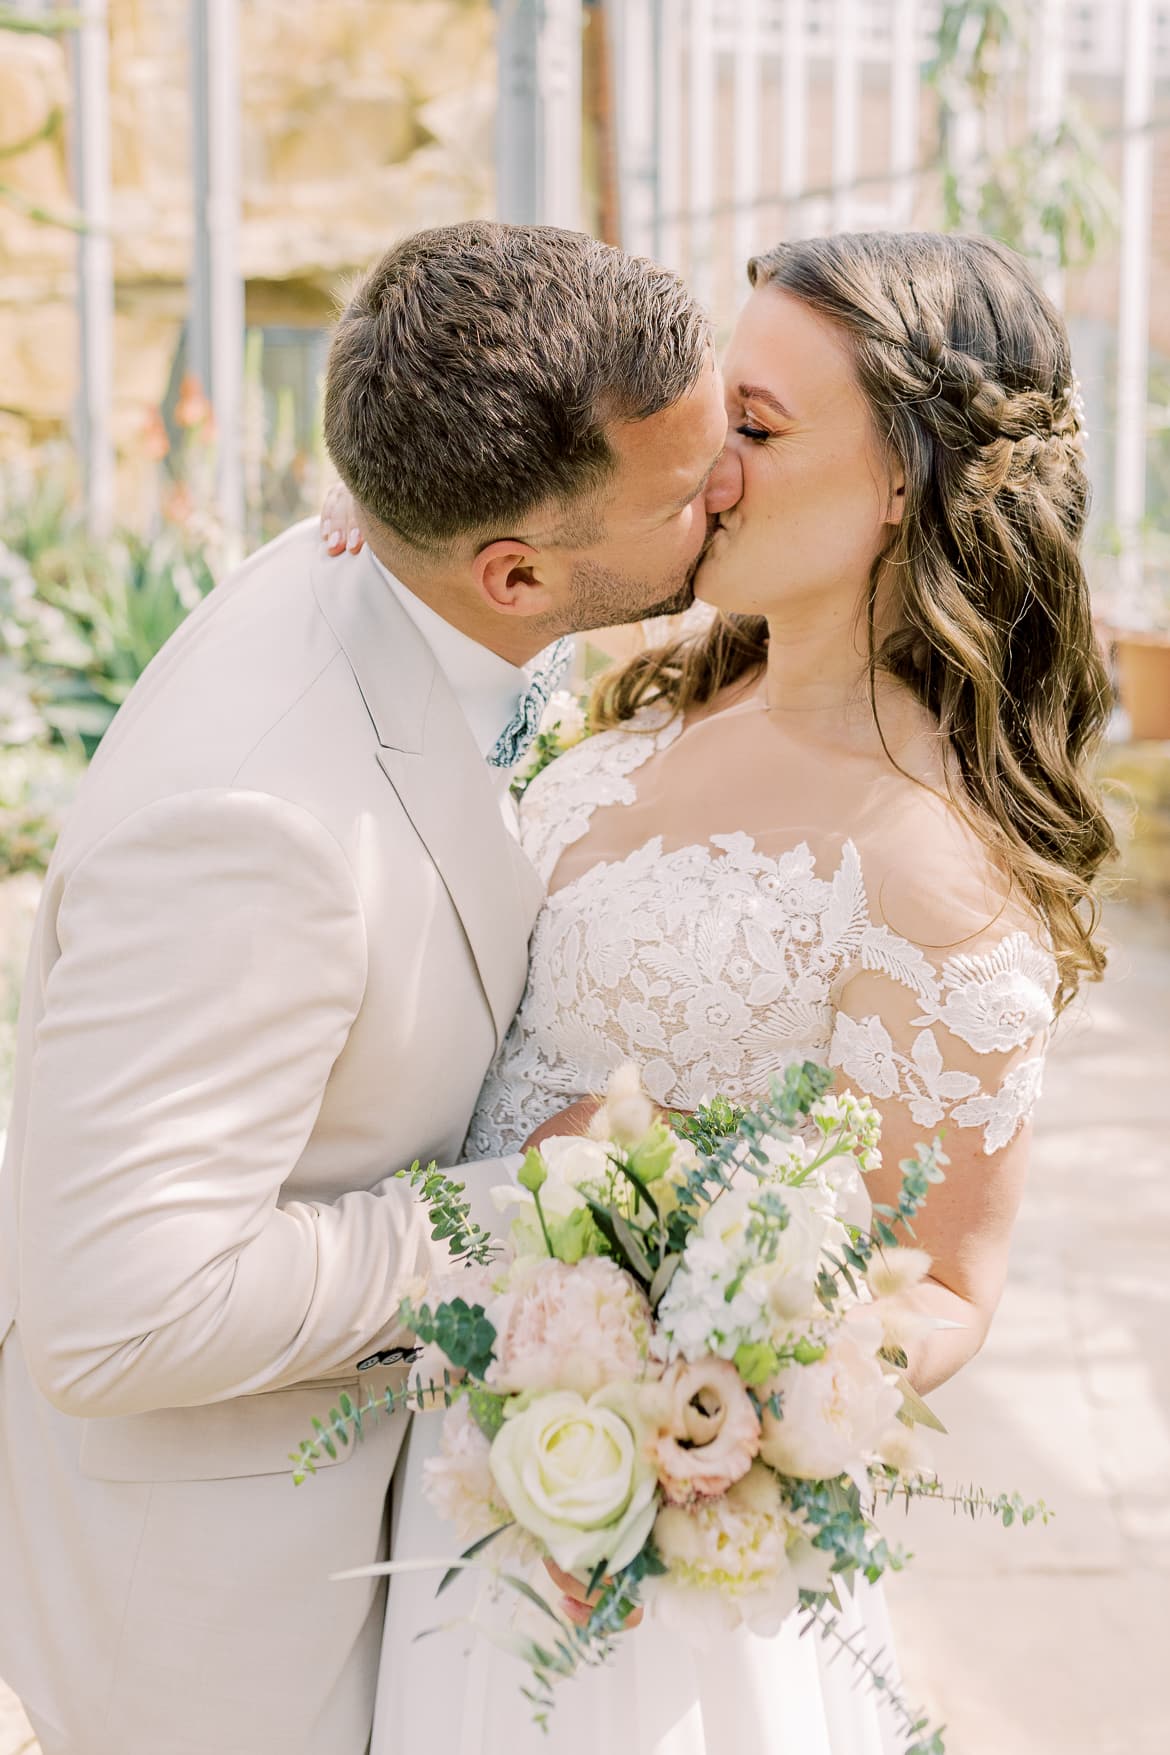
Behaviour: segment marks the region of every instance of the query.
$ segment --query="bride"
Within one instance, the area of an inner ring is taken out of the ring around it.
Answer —
[[[524,1002],[479,1098],[465,1156],[482,1159],[584,1123],[612,1068],[634,1059],[659,1104],[687,1110],[715,1091],[746,1100],[790,1060],[820,1060],[881,1110],[885,1167],[868,1179],[871,1199],[896,1199],[899,1160],[940,1131],[951,1165],[917,1228],[933,1272],[913,1296],[925,1319],[909,1363],[920,1392],[944,1382],[979,1350],[999,1297],[1028,1158],[1030,1121],[1051,1026],[1082,980],[1102,973],[1092,882],[1113,844],[1089,771],[1109,705],[1079,552],[1087,501],[1077,393],[1063,323],[1015,255],[978,237],[870,234],[785,243],[750,263],[751,293],[723,363],[730,437],[744,476],[743,499],[720,519],[695,584],[708,624],[604,677],[591,707],[592,736],[539,775],[521,801],[522,842],[547,885]],[[429,1573],[396,1578],[386,1623],[373,1755],[580,1755],[609,1748],[647,1755],[885,1755],[905,1745],[847,1659],[788,1625],[772,1640],[741,1631],[687,1651],[651,1621],[622,1640],[616,1662],[565,1687],[545,1738],[531,1726],[519,1668],[483,1638],[411,1640],[447,1617]],[[395,1557],[450,1553],[451,1539],[420,1498],[419,1475],[438,1428],[416,1419],[395,1518]],[[880,1594],[860,1591],[843,1624],[874,1649],[886,1643]]]

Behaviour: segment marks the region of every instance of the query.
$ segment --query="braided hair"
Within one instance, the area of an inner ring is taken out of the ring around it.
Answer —
[[[868,232],[782,243],[748,264],[752,287],[772,286],[800,299],[846,333],[875,427],[905,471],[905,509],[871,575],[867,597],[870,697],[876,715],[875,675],[885,671],[908,687],[937,720],[955,759],[952,801],[1001,863],[1047,927],[1061,974],[1060,1003],[1072,998],[1080,979],[1103,973],[1094,879],[1116,844],[1090,771],[1111,705],[1107,674],[1093,637],[1089,591],[1080,555],[1088,502],[1079,399],[1064,323],[1017,254],[991,239],[958,235]],[[619,723],[654,698],[682,711],[766,662],[768,629],[765,617],[719,616],[704,635],[643,653],[600,682],[591,715],[597,728]],[[896,581],[895,630],[879,642],[874,626],[878,584]]]

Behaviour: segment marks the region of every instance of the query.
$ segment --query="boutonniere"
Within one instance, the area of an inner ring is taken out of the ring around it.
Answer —
[[[525,760],[512,779],[510,790],[515,798],[520,799],[536,776],[560,756],[590,736],[587,711],[583,702],[567,690],[559,690],[550,697],[542,714],[538,730]]]

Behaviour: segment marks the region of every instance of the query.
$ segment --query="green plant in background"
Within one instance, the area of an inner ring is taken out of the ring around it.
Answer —
[[[8,745],[38,741],[78,747],[91,756],[117,710],[148,663],[215,582],[210,559],[181,527],[165,526],[152,538],[121,531],[98,546],[87,536],[60,470],[48,467],[11,481],[0,502],[0,731]]]
[[[79,745],[55,748],[33,743],[0,751],[0,877],[45,870],[58,834],[61,816],[86,765],[86,757]]]
[[[1102,166],[1102,142],[1084,114],[1066,103],[1066,116],[1053,128],[1031,131],[1020,139],[1011,122],[1017,98],[1016,75],[1029,56],[1041,51],[1032,41],[1036,11],[1022,0],[947,0],[942,9],[931,76],[940,102],[940,164],[946,229],[976,230],[994,236],[1031,258],[1063,268],[1088,263],[1118,224],[1117,192]],[[981,143],[973,156],[967,150],[973,137]]]
[[[214,547],[203,542],[194,523],[162,523],[151,537],[122,530],[99,545],[87,534],[63,459],[51,453],[8,470],[0,480],[0,877],[45,868],[58,831],[61,814],[86,764],[139,675],[214,583]]]
[[[91,756],[120,706],[145,668],[214,582],[209,567],[202,557],[184,552],[180,541],[170,533],[150,541],[124,532],[106,547],[99,566],[71,568],[64,579],[40,582],[34,613],[30,616],[27,664],[32,700],[52,738],[65,744],[75,740]]]

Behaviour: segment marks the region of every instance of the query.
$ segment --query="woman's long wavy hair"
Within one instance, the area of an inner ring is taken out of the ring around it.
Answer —
[[[1116,843],[1092,776],[1092,762],[1111,708],[1107,674],[1093,636],[1088,586],[1080,555],[1089,494],[1080,435],[1080,408],[1064,323],[1017,255],[994,241],[972,236],[876,233],[840,235],[781,244],[748,264],[751,286],[782,288],[846,333],[876,429],[906,472],[904,513],[868,582],[869,694],[876,714],[875,676],[884,671],[909,687],[936,719],[953,753],[952,800],[1046,923],[1060,970],[1060,1005],[1072,998],[1081,977],[1100,978],[1106,958],[1095,938],[1099,910],[1093,883]],[[766,663],[768,628],[764,617],[720,616],[702,636],[649,650],[600,680],[590,716],[596,729],[619,724],[653,698],[682,711]],[[897,629],[879,643],[874,628],[878,587],[893,580]]]

